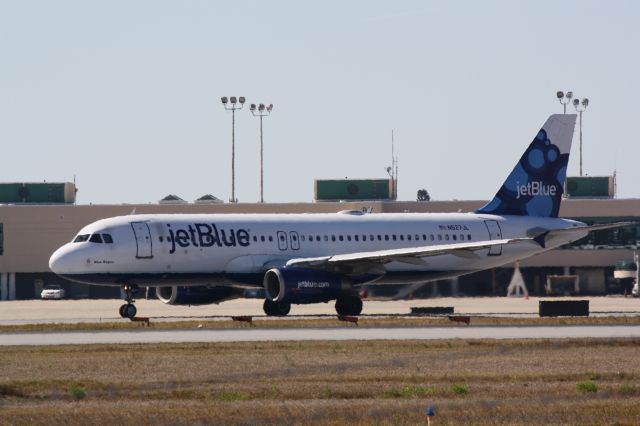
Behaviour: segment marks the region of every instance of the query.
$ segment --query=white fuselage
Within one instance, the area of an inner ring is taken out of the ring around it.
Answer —
[[[265,271],[271,268],[284,266],[288,260],[385,250],[504,239],[527,238],[537,229],[551,230],[585,226],[580,222],[564,219],[523,216],[499,216],[469,213],[437,214],[366,214],[338,213],[329,214],[173,214],[121,216],[97,221],[83,228],[75,239],[58,249],[51,257],[50,267],[55,273],[80,282],[101,285],[144,285],[148,286],[222,284],[260,285]],[[435,279],[457,276],[510,263],[561,245],[576,239],[575,234],[569,238],[556,238],[544,247],[530,240],[478,250],[473,257],[448,254],[427,257],[418,262],[393,261],[376,265],[369,271],[360,271],[354,282],[402,283],[423,282]]]

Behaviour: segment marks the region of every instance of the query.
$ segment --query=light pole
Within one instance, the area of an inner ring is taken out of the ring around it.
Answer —
[[[228,99],[227,97],[222,97],[221,101],[225,109],[232,111],[232,177],[232,190],[230,202],[234,203],[238,202],[235,196],[235,111],[241,109],[245,102],[245,98],[241,96],[238,100],[237,98],[233,96]]]
[[[581,100],[577,98],[573,100],[573,104],[576,110],[579,114],[579,129],[580,147],[579,151],[580,159],[580,176],[584,175],[583,174],[582,169],[583,160],[582,162],[582,114],[586,109],[589,104],[588,98],[584,98]]]
[[[273,108],[273,104],[270,104],[266,107],[265,104],[259,104],[257,107],[256,104],[251,104],[250,109],[253,116],[259,117],[260,121],[260,202],[264,204],[263,191],[263,124],[263,117],[269,116]]]
[[[572,97],[573,99],[573,95],[572,91],[570,91],[566,92],[566,94],[562,91],[557,91],[557,97],[559,101],[563,107],[563,113],[566,114],[566,105],[571,102]]]

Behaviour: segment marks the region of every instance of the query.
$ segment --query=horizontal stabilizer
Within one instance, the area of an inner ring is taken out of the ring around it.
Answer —
[[[557,236],[566,236],[566,235],[587,233],[594,231],[619,228],[630,226],[637,226],[640,222],[632,221],[627,221],[623,222],[619,222],[579,227],[575,227],[562,229],[548,230],[539,228],[535,228],[528,231],[528,235],[544,249],[546,246],[546,242],[550,239]]]

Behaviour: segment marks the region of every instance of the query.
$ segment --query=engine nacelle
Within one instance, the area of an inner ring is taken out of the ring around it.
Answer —
[[[326,302],[336,299],[344,290],[347,284],[342,276],[326,272],[305,269],[293,268],[285,268],[279,269],[275,268],[267,271],[264,277],[263,284],[267,298],[274,302],[287,301],[294,304],[304,304]]]
[[[156,288],[156,293],[159,300],[166,304],[175,305],[202,305],[220,303],[224,301],[242,297],[243,291],[244,290],[228,286],[167,286]]]

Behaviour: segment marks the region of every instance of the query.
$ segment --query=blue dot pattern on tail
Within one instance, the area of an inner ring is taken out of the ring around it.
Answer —
[[[478,213],[550,217],[557,217],[563,192],[563,188],[569,156],[568,153],[562,154],[559,149],[548,136],[545,130],[541,129],[538,133],[492,201],[478,211]]]

